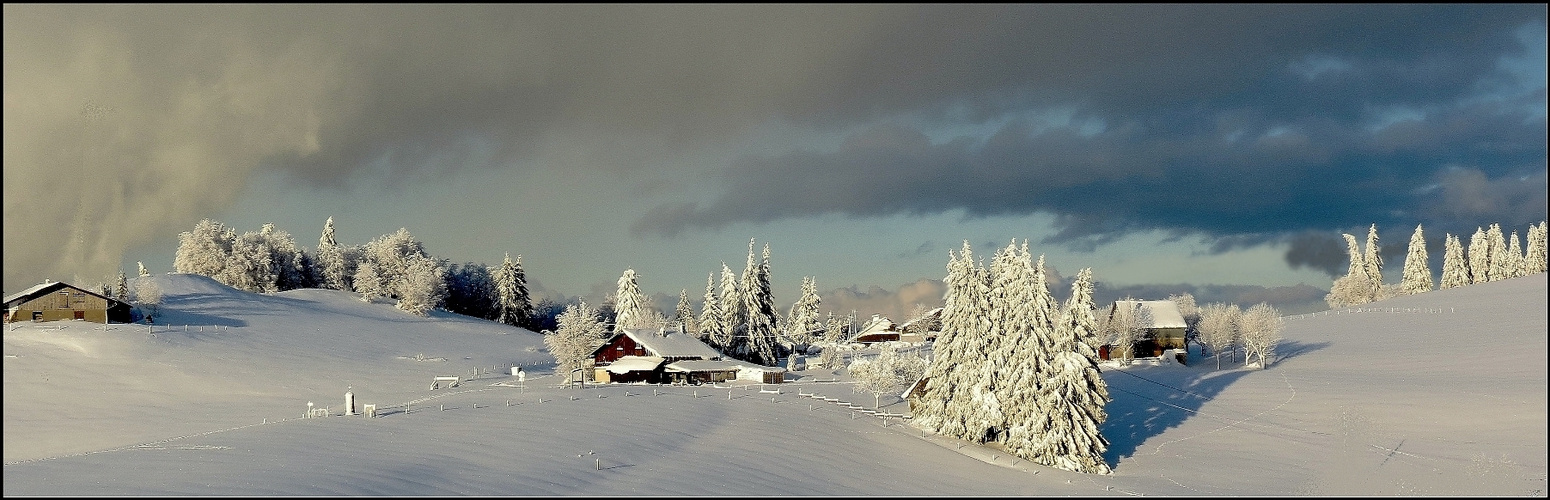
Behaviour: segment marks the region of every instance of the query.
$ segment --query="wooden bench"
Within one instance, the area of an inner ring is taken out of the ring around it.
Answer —
[[[439,389],[442,382],[446,382],[448,383],[447,387],[449,388],[458,386],[460,382],[460,377],[456,376],[438,376],[433,378],[433,383],[431,389],[434,390]]]

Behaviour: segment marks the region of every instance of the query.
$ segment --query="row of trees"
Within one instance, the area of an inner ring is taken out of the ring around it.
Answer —
[[[1103,406],[1110,400],[1107,387],[1099,373],[1096,345],[1097,323],[1092,302],[1093,283],[1091,269],[1082,269],[1073,281],[1071,296],[1062,307],[1048,291],[1042,255],[1035,264],[1025,243],[1002,248],[995,255],[988,270],[975,260],[967,241],[958,255],[950,254],[941,332],[934,346],[934,357],[926,371],[925,393],[912,424],[945,436],[977,442],[999,444],[1012,454],[1035,463],[1085,473],[1109,473],[1103,454],[1109,443],[1098,430],[1107,417]]]
[[[191,231],[182,233],[174,261],[175,272],[205,275],[238,289],[260,293],[271,293],[300,288],[321,288],[357,292],[365,302],[380,298],[395,300],[397,308],[424,317],[434,308],[522,327],[535,327],[541,318],[529,294],[520,256],[514,262],[508,254],[501,267],[493,268],[477,263],[454,264],[426,253],[422,244],[403,228],[359,246],[342,245],[336,240],[333,218],[326,220],[315,253],[297,245],[290,234],[265,223],[260,230],[239,234],[218,221],[203,218]]]
[[[1466,249],[1457,235],[1445,235],[1442,274],[1435,288],[1421,224],[1417,226],[1411,237],[1400,283],[1386,285],[1382,280],[1382,258],[1379,252],[1379,240],[1375,224],[1371,225],[1368,232],[1365,247],[1359,244],[1355,236],[1343,233],[1350,260],[1347,274],[1334,281],[1325,301],[1333,308],[1360,305],[1401,295],[1419,294],[1438,288],[1445,289],[1536,274],[1547,271],[1547,223],[1543,221],[1527,228],[1527,247],[1520,246],[1517,230],[1512,231],[1510,237],[1505,237],[1499,224],[1493,223],[1487,228],[1477,227]]]

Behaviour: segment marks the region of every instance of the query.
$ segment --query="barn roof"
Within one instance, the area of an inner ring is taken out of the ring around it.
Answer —
[[[692,358],[696,357],[708,360],[721,358],[721,354],[695,337],[673,330],[664,331],[660,330],[629,329],[617,334],[628,336],[654,356],[666,358]]]
[[[721,371],[736,371],[741,369],[743,365],[739,363],[731,361],[709,360],[683,360],[670,363],[663,369],[668,372],[677,372],[681,373],[696,372]]]
[[[633,371],[653,371],[662,364],[664,358],[652,356],[623,356],[613,362],[605,367],[606,371],[617,374],[627,373]]]
[[[1170,300],[1134,300],[1130,301],[1123,300],[1115,302],[1116,306],[1127,305],[1145,307],[1150,311],[1154,322],[1151,328],[1186,328],[1187,324],[1179,310],[1176,303]]]
[[[69,288],[83,292],[89,295],[104,299],[108,301],[110,308],[115,304],[124,302],[112,298],[103,296],[94,292],[62,282],[56,282],[46,281],[22,291],[9,295],[4,298],[4,306],[9,307],[36,297],[50,293],[62,288]]]

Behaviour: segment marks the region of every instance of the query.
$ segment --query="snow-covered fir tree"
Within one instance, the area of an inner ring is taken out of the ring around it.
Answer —
[[[138,270],[137,272],[137,276],[149,276],[150,273],[145,266],[142,261],[137,261]],[[1516,243],[1516,234],[1514,231],[1514,243]]]
[[[1471,237],[1467,250],[1467,256],[1472,284],[1490,282],[1491,252],[1491,246],[1487,238],[1485,230],[1478,226],[1476,231]]]
[[[721,322],[724,328],[722,339],[713,339],[713,343],[722,346],[722,353],[728,356],[735,357],[745,355],[747,347],[746,337],[747,327],[747,316],[745,303],[738,279],[724,262],[721,277],[721,291],[719,297],[720,304]]]
[[[1239,321],[1240,333],[1240,341],[1244,349],[1244,366],[1268,367],[1268,357],[1273,356],[1275,347],[1281,340],[1284,327],[1284,320],[1278,311],[1267,303],[1262,302],[1251,307],[1243,313]]]
[[[356,270],[352,257],[353,252],[337,243],[335,236],[335,229],[333,218],[329,217],[326,221],[320,237],[314,264],[316,271],[318,286],[329,289],[349,291],[354,290],[353,283],[353,276]]]
[[[679,327],[684,334],[691,335],[698,335],[699,330],[698,321],[691,304],[686,289],[681,289],[680,297],[675,308],[675,314],[672,322]]]
[[[117,283],[114,290],[113,298],[122,302],[129,302],[130,298],[129,297],[130,291],[127,281],[127,277],[121,269],[117,276]]]
[[[567,377],[566,382],[572,382],[570,375],[575,368],[582,368],[591,353],[606,342],[608,338],[606,327],[599,319],[597,310],[587,305],[585,301],[581,301],[566,308],[557,319],[557,330],[544,336],[544,341],[549,352],[556,357],[555,373]]]
[[[1445,240],[1445,253],[1443,263],[1442,273],[1439,284],[1439,289],[1449,289],[1469,285],[1471,281],[1469,273],[1469,266],[1465,257],[1464,249],[1457,235],[1447,234]]]
[[[1221,368],[1222,356],[1238,343],[1239,337],[1239,319],[1242,313],[1237,305],[1229,305],[1221,303],[1213,303],[1201,308],[1201,320],[1200,327],[1202,344],[1206,346],[1217,361],[1217,369]]]
[[[1488,281],[1498,281],[1511,277],[1510,258],[1507,254],[1507,247],[1503,233],[1499,223],[1493,223],[1486,231],[1486,242],[1490,247],[1489,271]]]
[[[427,316],[430,310],[439,306],[447,295],[445,269],[441,264],[434,259],[423,255],[412,255],[408,258],[407,267],[393,287],[399,293],[399,299],[395,307],[399,309],[421,317]]]
[[[1369,277],[1364,255],[1354,235],[1343,233],[1348,249],[1349,265],[1347,274],[1337,279],[1332,283],[1330,291],[1325,298],[1326,303],[1332,308],[1344,307],[1368,303],[1372,301],[1373,280]]]
[[[496,321],[503,324],[521,327],[527,327],[532,314],[532,308],[531,299],[526,288],[525,277],[522,271],[520,262],[521,256],[514,262],[507,252],[500,268],[496,272],[494,277],[496,293]]]
[[[793,343],[806,345],[814,342],[822,331],[824,325],[819,316],[819,307],[821,300],[817,294],[815,277],[804,277],[799,299],[792,305],[784,324],[787,338]]]
[[[1508,246],[1506,252],[1505,264],[1507,277],[1514,278],[1528,275],[1524,268],[1525,258],[1519,241],[1518,232],[1513,230],[1508,240]]]
[[[1047,288],[1042,255],[1033,263],[1025,241],[1020,248],[1014,244],[997,253],[991,268],[990,302],[992,323],[990,353],[988,363],[994,400],[987,402],[987,418],[995,418],[992,434],[1005,446],[1012,440],[1030,440],[1037,438],[1030,433],[1045,428],[1038,423],[1039,393],[1049,373],[1048,365],[1054,333],[1053,329],[1058,318],[1058,306]]]
[[[1433,284],[1423,232],[1422,225],[1418,224],[1410,239],[1407,256],[1404,264],[1400,289],[1401,293],[1411,295],[1427,292],[1433,290]]]
[[[1014,426],[1010,432],[1015,437],[1027,437],[1007,441],[1007,450],[1036,463],[1071,471],[1096,474],[1109,474],[1111,470],[1103,456],[1109,443],[1099,430],[1108,417],[1104,407],[1111,400],[1106,383],[1101,376],[1096,353],[1083,340],[1095,326],[1091,296],[1090,269],[1084,269],[1078,276],[1055,329],[1047,375],[1041,384],[1036,411],[1038,432],[1024,432]]]
[[[1539,225],[1531,225],[1528,231],[1524,263],[1525,275],[1535,274],[1547,271],[1547,229],[1546,222],[1542,221]]]
[[[966,411],[964,407],[972,405],[974,397],[969,391],[976,377],[982,376],[981,368],[988,353],[982,349],[989,325],[987,297],[989,292],[985,271],[974,262],[970,244],[965,240],[961,253],[956,256],[949,252],[948,274],[944,279],[945,287],[942,329],[933,348],[933,359],[928,369],[925,390],[931,396],[923,398],[911,424],[947,437],[982,441],[983,435],[971,436],[966,422],[978,411]]]
[[[727,327],[723,322],[724,316],[721,310],[721,302],[716,295],[714,285],[714,273],[708,273],[706,289],[702,301],[702,308],[699,320],[699,336],[711,346],[721,352],[725,352],[729,338]]]
[[[1091,356],[1095,363],[1099,360],[1097,349],[1103,344],[1099,335],[1096,307],[1092,300],[1092,295],[1095,289],[1093,274],[1091,268],[1084,268],[1077,274],[1072,283],[1072,295],[1068,299],[1062,314],[1062,321],[1069,325],[1078,335],[1079,339],[1086,344],[1089,348],[1079,350]],[[1189,302],[1193,303],[1192,295]]]
[[[832,311],[827,314],[824,324],[823,337],[825,342],[837,343],[843,340],[848,334],[847,324],[844,318],[834,316]]]
[[[745,306],[747,313],[747,354],[744,360],[767,366],[778,366],[780,357],[785,355],[779,341],[779,315],[774,302],[770,280],[770,249],[767,243],[763,250],[762,261],[756,266],[751,266],[752,275],[745,274],[743,278]],[[753,263],[752,256],[753,240],[750,240],[749,262]]]
[[[1383,281],[1382,273],[1383,263],[1379,243],[1379,237],[1376,229],[1376,225],[1372,224],[1369,229],[1364,250],[1363,262],[1367,276],[1372,282],[1374,289],[1374,297],[1378,295],[1378,289],[1381,288]]]
[[[192,231],[180,233],[179,242],[174,261],[174,272],[185,273],[214,277],[222,272],[232,250],[232,246],[236,237],[235,231],[216,221],[206,218],[197,223]]]
[[[989,362],[994,368],[996,405],[1000,418],[995,434],[999,442],[1016,455],[1032,460],[1034,445],[1049,427],[1051,415],[1045,414],[1041,399],[1053,372],[1049,364],[1054,354],[1055,328],[1060,316],[1059,307],[1047,288],[1042,254],[1035,265],[1031,261],[1025,241],[1021,248],[1011,246],[992,263],[991,303],[993,323],[1000,323],[999,331],[993,330],[992,337],[997,338]]]
[[[613,299],[615,314],[615,331],[646,328],[650,320],[651,306],[647,304],[647,300],[639,287],[636,272],[632,269],[626,269],[617,282],[617,287]]]

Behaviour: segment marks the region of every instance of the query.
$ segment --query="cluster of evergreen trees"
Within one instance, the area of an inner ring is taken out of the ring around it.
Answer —
[[[995,255],[988,270],[975,261],[967,241],[958,255],[950,254],[941,332],[933,347],[934,357],[926,372],[924,394],[912,424],[948,437],[999,445],[1012,454],[1035,463],[1085,473],[1110,473],[1102,454],[1109,444],[1098,430],[1107,417],[1104,406],[1111,399],[1098,369],[1096,322],[1092,300],[1093,284],[1091,269],[1081,269],[1072,285],[1072,294],[1063,306],[1048,291],[1042,255],[1035,264],[1025,243],[1002,248]]]
[[[1513,230],[1510,237],[1505,237],[1499,224],[1492,223],[1488,228],[1478,228],[1470,240],[1467,250],[1456,235],[1446,234],[1442,272],[1437,287],[1444,289],[1541,273],[1547,271],[1547,224],[1543,221],[1527,229],[1527,247],[1520,246],[1518,232]],[[1396,296],[1423,293],[1434,289],[1422,227],[1418,225],[1411,237],[1400,283],[1396,285],[1382,283],[1382,261],[1379,251],[1379,241],[1375,223],[1369,229],[1365,246],[1359,245],[1355,236],[1344,233],[1350,259],[1348,273],[1334,281],[1325,301],[1333,308],[1359,305]]]
[[[334,222],[330,216],[325,224],[315,253],[297,245],[289,233],[276,229],[273,224],[265,224],[259,231],[240,234],[217,221],[202,219],[191,231],[181,233],[174,261],[175,272],[204,275],[243,291],[269,293],[300,288],[320,288],[358,292],[365,301],[381,298],[396,300],[397,308],[423,317],[434,308],[532,329],[540,319],[530,296],[519,257],[514,262],[509,255],[498,269],[475,263],[453,264],[425,253],[423,245],[403,228],[359,246],[341,245],[335,238]]]

